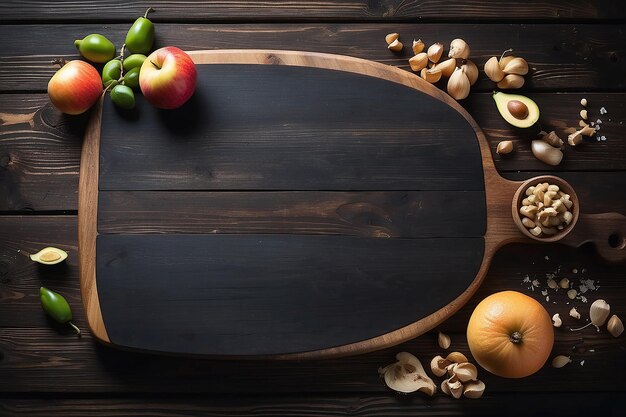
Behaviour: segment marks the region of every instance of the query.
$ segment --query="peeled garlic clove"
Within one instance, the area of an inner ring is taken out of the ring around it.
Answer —
[[[30,255],[30,260],[46,265],[53,265],[62,262],[67,258],[68,254],[63,250],[53,247],[46,247],[38,252]]]
[[[399,38],[399,34],[397,33],[390,33],[386,35],[385,39],[387,44],[389,45],[391,44]]]
[[[497,83],[498,88],[505,89],[516,89],[521,88],[524,84],[524,79],[521,75],[511,74],[507,74],[501,81]]]
[[[569,311],[569,315],[574,318],[576,319],[580,319],[580,314],[575,307],[571,307],[573,308]]]
[[[560,149],[553,147],[544,141],[542,140],[533,140],[531,143],[531,149],[534,156],[541,161],[549,165],[555,166],[559,165],[563,157],[563,154]]]
[[[468,361],[467,357],[463,354],[459,352],[450,352],[445,359],[451,363],[461,363],[468,362]]]
[[[443,376],[446,372],[446,367],[451,364],[450,363],[449,361],[438,355],[431,360],[431,370],[435,375],[439,377]]]
[[[497,57],[492,57],[484,64],[484,70],[489,79],[496,83],[501,81],[505,75],[499,65]]]
[[[496,151],[497,154],[507,154],[513,151],[513,142],[511,141],[502,141],[498,143]]]
[[[463,394],[466,398],[475,399],[480,398],[483,394],[485,389],[485,385],[481,380],[472,381],[467,383],[464,388]]]
[[[561,368],[571,362],[571,361],[570,357],[562,355],[557,355],[559,356],[554,357],[552,361],[552,366],[555,368]]]
[[[510,60],[503,69],[503,72],[507,74],[526,75],[529,69],[526,61],[522,58],[517,57]]]
[[[560,317],[559,313],[555,313],[552,318],[553,322],[553,326],[558,328],[559,327],[562,325],[562,321]]]
[[[452,377],[447,379],[443,381],[441,387],[443,392],[449,394],[456,399],[460,398],[463,392],[463,386],[456,376],[452,376]],[[444,389],[444,385],[446,386]]]
[[[446,77],[450,77],[456,68],[456,59],[450,58],[440,63],[436,64],[434,68],[441,70],[442,74],[442,76]]]
[[[477,370],[476,366],[470,363],[466,362],[464,363],[459,363],[454,365],[452,369],[452,374],[456,376],[461,382],[465,382],[475,380],[477,377]]]
[[[470,48],[466,42],[462,39],[456,39],[452,40],[448,57],[453,58],[468,59],[470,54]]]
[[[435,83],[439,81],[441,78],[442,72],[439,70],[435,68],[430,69],[424,68],[423,68],[420,73],[421,77],[427,81],[431,83]]]
[[[409,59],[409,63],[411,67],[411,68],[414,72],[418,72],[425,68],[428,63],[428,59],[427,54],[422,52]]]
[[[613,315],[609,320],[607,324],[607,329],[612,336],[616,338],[620,336],[623,333],[624,329],[623,323],[619,317],[615,315]]]
[[[448,81],[447,88],[448,94],[456,100],[461,100],[466,98],[469,94],[471,85],[469,80],[462,69],[457,68],[450,77]]]
[[[394,52],[398,52],[402,51],[403,47],[403,44],[397,39],[388,45],[388,49]]]
[[[413,40],[412,48],[415,55],[422,53],[425,47],[425,45],[421,39],[417,39],[419,40]]]
[[[439,43],[435,43],[428,48],[427,53],[429,60],[435,63],[439,62],[443,52],[443,44]]]
[[[444,350],[449,348],[451,343],[451,337],[441,332],[439,332],[438,335],[438,343],[440,347],[440,348],[444,349]]]

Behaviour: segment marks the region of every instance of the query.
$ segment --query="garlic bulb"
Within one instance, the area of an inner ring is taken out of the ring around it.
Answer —
[[[450,77],[448,81],[447,88],[448,94],[456,100],[461,100],[466,98],[469,94],[471,85],[469,80],[462,69],[457,68]]]
[[[448,57],[453,58],[468,59],[470,54],[470,48],[466,42],[462,39],[454,39],[451,43],[449,52]]]
[[[599,327],[603,325],[606,321],[609,316],[610,312],[610,305],[604,300],[600,299],[593,302],[590,308],[590,312],[589,313],[591,322],[586,325],[576,329],[569,329],[572,331],[579,331],[587,327],[592,324],[597,328],[597,331],[600,331]]]
[[[435,63],[439,62],[443,52],[443,44],[439,43],[435,43],[429,47],[427,52],[429,60]]]
[[[479,73],[478,67],[470,60],[467,60],[461,67],[464,71],[470,82],[470,85],[474,85],[478,79]]]
[[[499,82],[503,79],[505,75],[499,65],[497,57],[492,57],[486,62],[484,66],[484,70],[489,79],[494,82]]]

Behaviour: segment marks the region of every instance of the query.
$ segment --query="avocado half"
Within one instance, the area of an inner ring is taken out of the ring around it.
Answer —
[[[506,121],[512,125],[521,128],[527,128],[536,123],[539,118],[540,113],[539,108],[533,100],[525,96],[500,92],[493,92],[493,98],[496,103],[499,112]]]

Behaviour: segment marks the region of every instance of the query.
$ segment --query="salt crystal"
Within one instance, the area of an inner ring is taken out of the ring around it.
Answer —
[[[587,303],[587,298],[585,296],[581,296],[581,300],[583,303]]]
[[[545,256],[544,257],[545,260],[549,260],[549,258],[547,255]]]
[[[578,272],[579,271],[575,268],[573,268],[572,271],[572,273],[577,274]]]
[[[592,352],[591,353],[595,352],[595,349],[589,349],[588,352]]]
[[[530,281],[530,279],[528,275],[527,274],[523,280],[524,283],[529,283]]]
[[[548,292],[546,291],[548,290],[542,290],[541,294],[544,296],[546,296]]]
[[[588,280],[583,280],[585,286],[591,290],[596,290],[596,288],[594,284],[594,280],[590,279],[586,279]]]
[[[596,141],[601,141],[600,137],[595,138],[598,140]]]
[[[602,120],[601,119],[597,119],[596,121],[596,125],[597,123],[598,125],[602,123]]]
[[[546,296],[546,302],[549,302],[550,298],[549,296]]]
[[[583,366],[585,362],[585,360],[582,360],[580,363],[581,366]]]
[[[532,285],[535,287],[539,287],[540,286],[540,282],[536,279],[532,281]]]
[[[606,137],[605,136],[601,136],[600,139],[602,141],[606,141]]]
[[[580,285],[579,288],[579,293],[583,293],[587,292],[588,288],[584,285]]]
[[[600,114],[603,115],[608,113],[606,109],[604,108],[606,107],[602,107],[600,110]]]

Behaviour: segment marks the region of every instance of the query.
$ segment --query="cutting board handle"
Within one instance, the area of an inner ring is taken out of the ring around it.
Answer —
[[[595,247],[599,256],[605,261],[613,263],[626,262],[626,216],[619,213],[611,212],[610,213],[592,214],[585,214],[581,213],[578,222],[571,232],[559,242],[574,247],[578,247],[586,243],[591,242]]]

